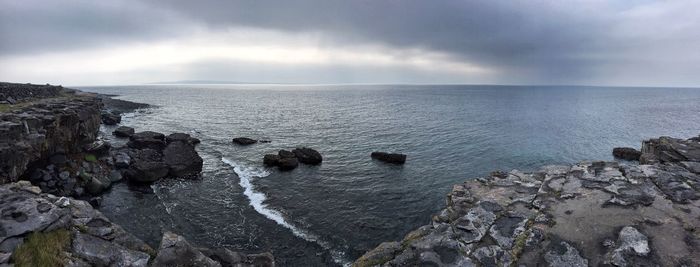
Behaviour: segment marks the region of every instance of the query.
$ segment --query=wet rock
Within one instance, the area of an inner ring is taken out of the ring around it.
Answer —
[[[285,158],[280,158],[277,165],[279,170],[285,171],[289,171],[294,169],[298,167],[299,163],[297,159],[293,157],[287,157]]]
[[[196,177],[202,172],[203,160],[196,151],[193,145],[187,142],[177,141],[172,141],[163,151],[163,156],[164,162],[169,166],[169,175],[173,177]]]
[[[279,162],[280,158],[278,155],[272,154],[266,154],[265,156],[264,154],[263,161],[264,165],[269,166],[267,167],[277,166]]]
[[[353,265],[355,267],[370,266],[374,266],[378,264],[382,264],[394,258],[397,253],[401,251],[401,244],[398,242],[383,242],[378,246],[374,249],[366,253],[358,259],[357,259]]]
[[[305,164],[316,165],[320,164],[323,160],[321,154],[317,151],[313,149],[304,147],[300,148],[297,148],[293,150],[292,151],[298,160],[300,162]]]
[[[130,141],[127,144],[128,147],[138,149],[152,149],[160,151],[164,149],[166,145],[165,140],[165,136],[161,133],[154,132],[150,131],[145,131],[143,132],[139,132],[134,134],[130,137]]]
[[[257,143],[258,141],[256,140],[244,137],[237,137],[239,138],[234,138],[233,137],[232,142],[236,144],[245,146],[246,145],[251,145]]]
[[[151,266],[155,267],[166,266],[199,266],[203,267],[208,266],[221,266],[221,264],[206,256],[191,245],[182,237],[170,232],[166,232],[163,236],[158,252]]]
[[[391,153],[381,152],[372,152],[371,155],[372,158],[375,159],[385,162],[395,164],[404,164],[406,160],[406,155],[402,154]]]
[[[192,137],[188,134],[182,133],[173,133],[165,137],[166,143],[169,144],[176,142],[182,142],[194,145],[200,143],[200,140],[196,138]]]
[[[113,155],[114,166],[117,168],[123,169],[124,168],[128,168],[131,162],[131,157],[125,152],[118,152]]]
[[[125,126],[119,126],[119,127],[115,129],[112,133],[114,136],[119,137],[123,137],[128,138],[132,136],[135,132],[134,128]]]
[[[633,148],[627,147],[615,147],[612,152],[614,157],[626,160],[634,161],[638,161],[642,153],[639,151]]]
[[[644,262],[649,260],[637,258],[647,256],[651,251],[648,242],[648,238],[634,227],[626,226],[619,233],[617,244],[620,244],[612,252],[608,253],[607,258],[608,262],[616,266],[639,266],[638,261]]]
[[[280,159],[287,158],[295,158],[296,156],[293,152],[286,150],[280,150],[279,149],[278,154],[280,158]]]
[[[106,125],[115,125],[121,122],[121,117],[119,114],[115,114],[110,112],[103,112],[101,115],[101,121]]]
[[[170,170],[170,168],[164,162],[160,161],[136,161],[135,163],[131,164],[129,168],[125,171],[124,176],[130,181],[140,183],[151,183],[156,181],[167,176]]]
[[[107,153],[111,147],[110,143],[101,140],[97,140],[89,144],[84,147],[84,151],[91,154],[96,155],[103,155],[107,154]]]

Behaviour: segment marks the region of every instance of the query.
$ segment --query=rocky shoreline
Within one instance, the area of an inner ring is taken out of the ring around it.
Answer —
[[[2,216],[0,220],[0,266],[215,266],[275,266],[274,257],[269,253],[247,255],[222,248],[199,248],[190,244],[181,236],[168,232],[164,233],[159,249],[155,250],[117,225],[112,223],[98,211],[102,194],[114,183],[148,184],[160,179],[199,179],[203,162],[195,148],[199,140],[183,133],[164,134],[152,132],[136,132],[131,128],[122,125],[113,135],[130,140],[123,146],[115,147],[98,135],[100,124],[115,125],[121,122],[121,113],[147,107],[148,105],[113,99],[109,96],[87,93],[58,86],[0,83],[0,198]]]
[[[700,136],[684,140],[666,137],[644,141],[637,157],[642,162],[582,162],[574,165],[546,166],[535,172],[497,171],[486,177],[474,179],[454,186],[447,198],[447,207],[434,216],[429,224],[410,232],[400,241],[383,243],[357,260],[352,266],[700,266],[700,196]],[[634,159],[635,152],[617,149],[614,154]]]

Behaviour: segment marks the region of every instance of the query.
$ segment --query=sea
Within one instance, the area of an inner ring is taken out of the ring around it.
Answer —
[[[639,148],[643,140],[663,135],[684,138],[700,135],[700,89],[684,88],[549,86],[437,85],[141,85],[125,86],[77,87],[82,90],[115,95],[119,99],[150,104],[151,107],[124,114],[121,125],[133,127],[138,131],[184,132],[202,140],[196,149],[204,161],[203,172],[199,180],[164,179],[146,188],[119,183],[103,196],[101,211],[109,218],[154,247],[158,247],[163,231],[174,231],[198,246],[214,248],[221,247],[248,253],[272,252],[279,266],[346,266],[365,252],[386,241],[397,241],[414,228],[430,223],[430,217],[445,206],[445,197],[454,184],[486,175],[495,170],[531,171],[550,164],[566,164],[590,160],[614,160],[611,153],[613,147],[626,146]],[[316,166],[302,165],[293,171],[283,172],[263,166],[262,159],[265,154],[303,146],[318,150],[323,156],[323,164]],[[384,164],[369,157],[374,150],[407,154],[405,165]],[[235,145],[231,141],[235,136],[272,141],[248,146]],[[115,126],[101,126],[106,139],[115,139],[109,134]]]

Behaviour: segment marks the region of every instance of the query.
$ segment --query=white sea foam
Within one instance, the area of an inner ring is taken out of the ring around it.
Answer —
[[[221,160],[225,163],[233,167],[240,180],[239,185],[244,189],[244,193],[250,201],[250,204],[257,212],[274,221],[278,224],[292,231],[294,235],[308,241],[317,243],[329,251],[334,261],[344,266],[350,266],[350,262],[345,259],[345,254],[341,251],[333,250],[328,243],[320,239],[315,235],[297,227],[291,224],[285,220],[283,215],[278,211],[271,208],[265,203],[266,197],[263,193],[255,191],[252,183],[252,179],[266,177],[271,173],[263,168],[244,166],[222,156]]]

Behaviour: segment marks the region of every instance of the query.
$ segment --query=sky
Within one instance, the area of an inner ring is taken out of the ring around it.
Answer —
[[[253,83],[289,83],[452,84],[505,84],[659,86],[700,87],[700,0],[653,1],[649,0],[494,0],[472,1],[377,0],[203,1],[176,0],[164,1],[0,0],[0,81],[82,85],[119,85],[188,80],[225,81]]]

